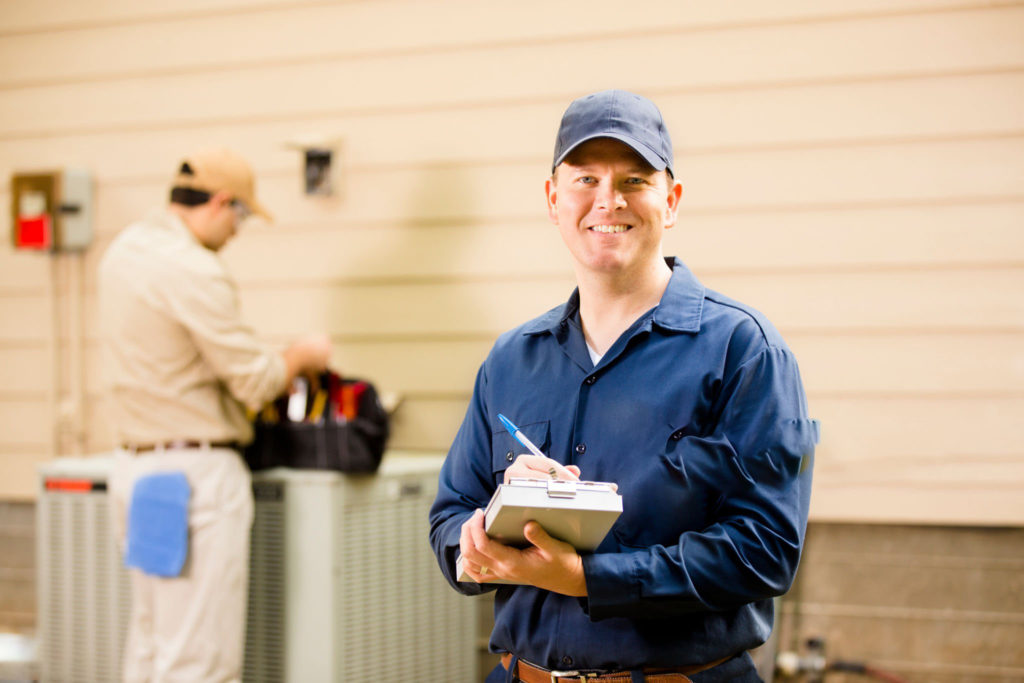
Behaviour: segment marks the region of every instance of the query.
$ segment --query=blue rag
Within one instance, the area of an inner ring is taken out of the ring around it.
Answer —
[[[140,477],[134,485],[128,513],[126,547],[124,561],[125,567],[135,567],[148,574],[164,577],[175,577],[180,575],[187,556],[188,546],[188,509],[191,492],[187,479],[183,472],[163,472]]]

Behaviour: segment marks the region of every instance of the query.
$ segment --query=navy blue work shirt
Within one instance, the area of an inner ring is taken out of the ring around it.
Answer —
[[[674,272],[658,306],[639,317],[594,366],[580,327],[578,291],[565,304],[499,337],[479,371],[472,399],[439,477],[439,491],[429,515],[431,543],[447,581],[465,595],[497,589],[491,652],[510,652],[534,664],[553,669],[630,669],[701,664],[742,653],[765,642],[773,625],[772,597],[785,593],[795,576],[806,527],[817,422],[809,419],[796,361],[777,331],[759,312],[704,288],[680,260],[667,259]],[[527,586],[489,586],[454,581],[461,526],[477,508],[484,508],[517,454],[524,452],[498,421],[498,412],[508,416],[542,451],[561,463],[578,465],[585,480],[617,482],[624,511],[600,546],[582,557],[588,596],[578,599]]]

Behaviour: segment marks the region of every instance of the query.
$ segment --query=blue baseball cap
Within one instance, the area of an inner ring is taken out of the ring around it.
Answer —
[[[605,90],[573,100],[563,115],[556,139],[552,172],[580,144],[596,138],[612,138],[623,142],[635,151],[656,170],[667,170],[674,178],[672,143],[666,126],[660,112],[653,102],[639,95],[621,90]]]

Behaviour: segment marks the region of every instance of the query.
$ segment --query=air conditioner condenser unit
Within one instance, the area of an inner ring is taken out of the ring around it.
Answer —
[[[415,680],[442,683],[477,680],[475,602],[454,592],[443,579],[427,541],[427,511],[436,493],[437,477],[443,457],[389,453],[376,475],[347,475],[325,471],[275,469],[253,474],[255,517],[253,528],[244,678],[247,683]],[[109,529],[106,483],[112,458],[64,458],[41,465],[37,529],[40,648],[40,670],[44,681],[118,681],[129,603],[128,577],[119,560]]]

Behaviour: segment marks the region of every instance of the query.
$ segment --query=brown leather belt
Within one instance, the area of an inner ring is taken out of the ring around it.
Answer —
[[[148,444],[122,444],[122,448],[127,451],[134,454],[138,454],[161,450],[174,450],[204,448],[230,449],[238,451],[242,451],[242,446],[239,442],[233,441],[215,442],[191,440],[176,440],[167,442]]]
[[[629,671],[619,671],[600,673],[589,673],[585,671],[566,671],[548,670],[531,664],[520,659],[517,663],[516,677],[524,683],[554,683],[560,681],[571,681],[588,682],[592,681],[629,683],[632,679]],[[731,657],[726,657],[707,664],[665,669],[644,669],[645,678],[648,683],[687,683],[692,680],[687,676],[707,670],[724,662]],[[501,663],[507,671],[513,657],[510,653],[502,654]]]

